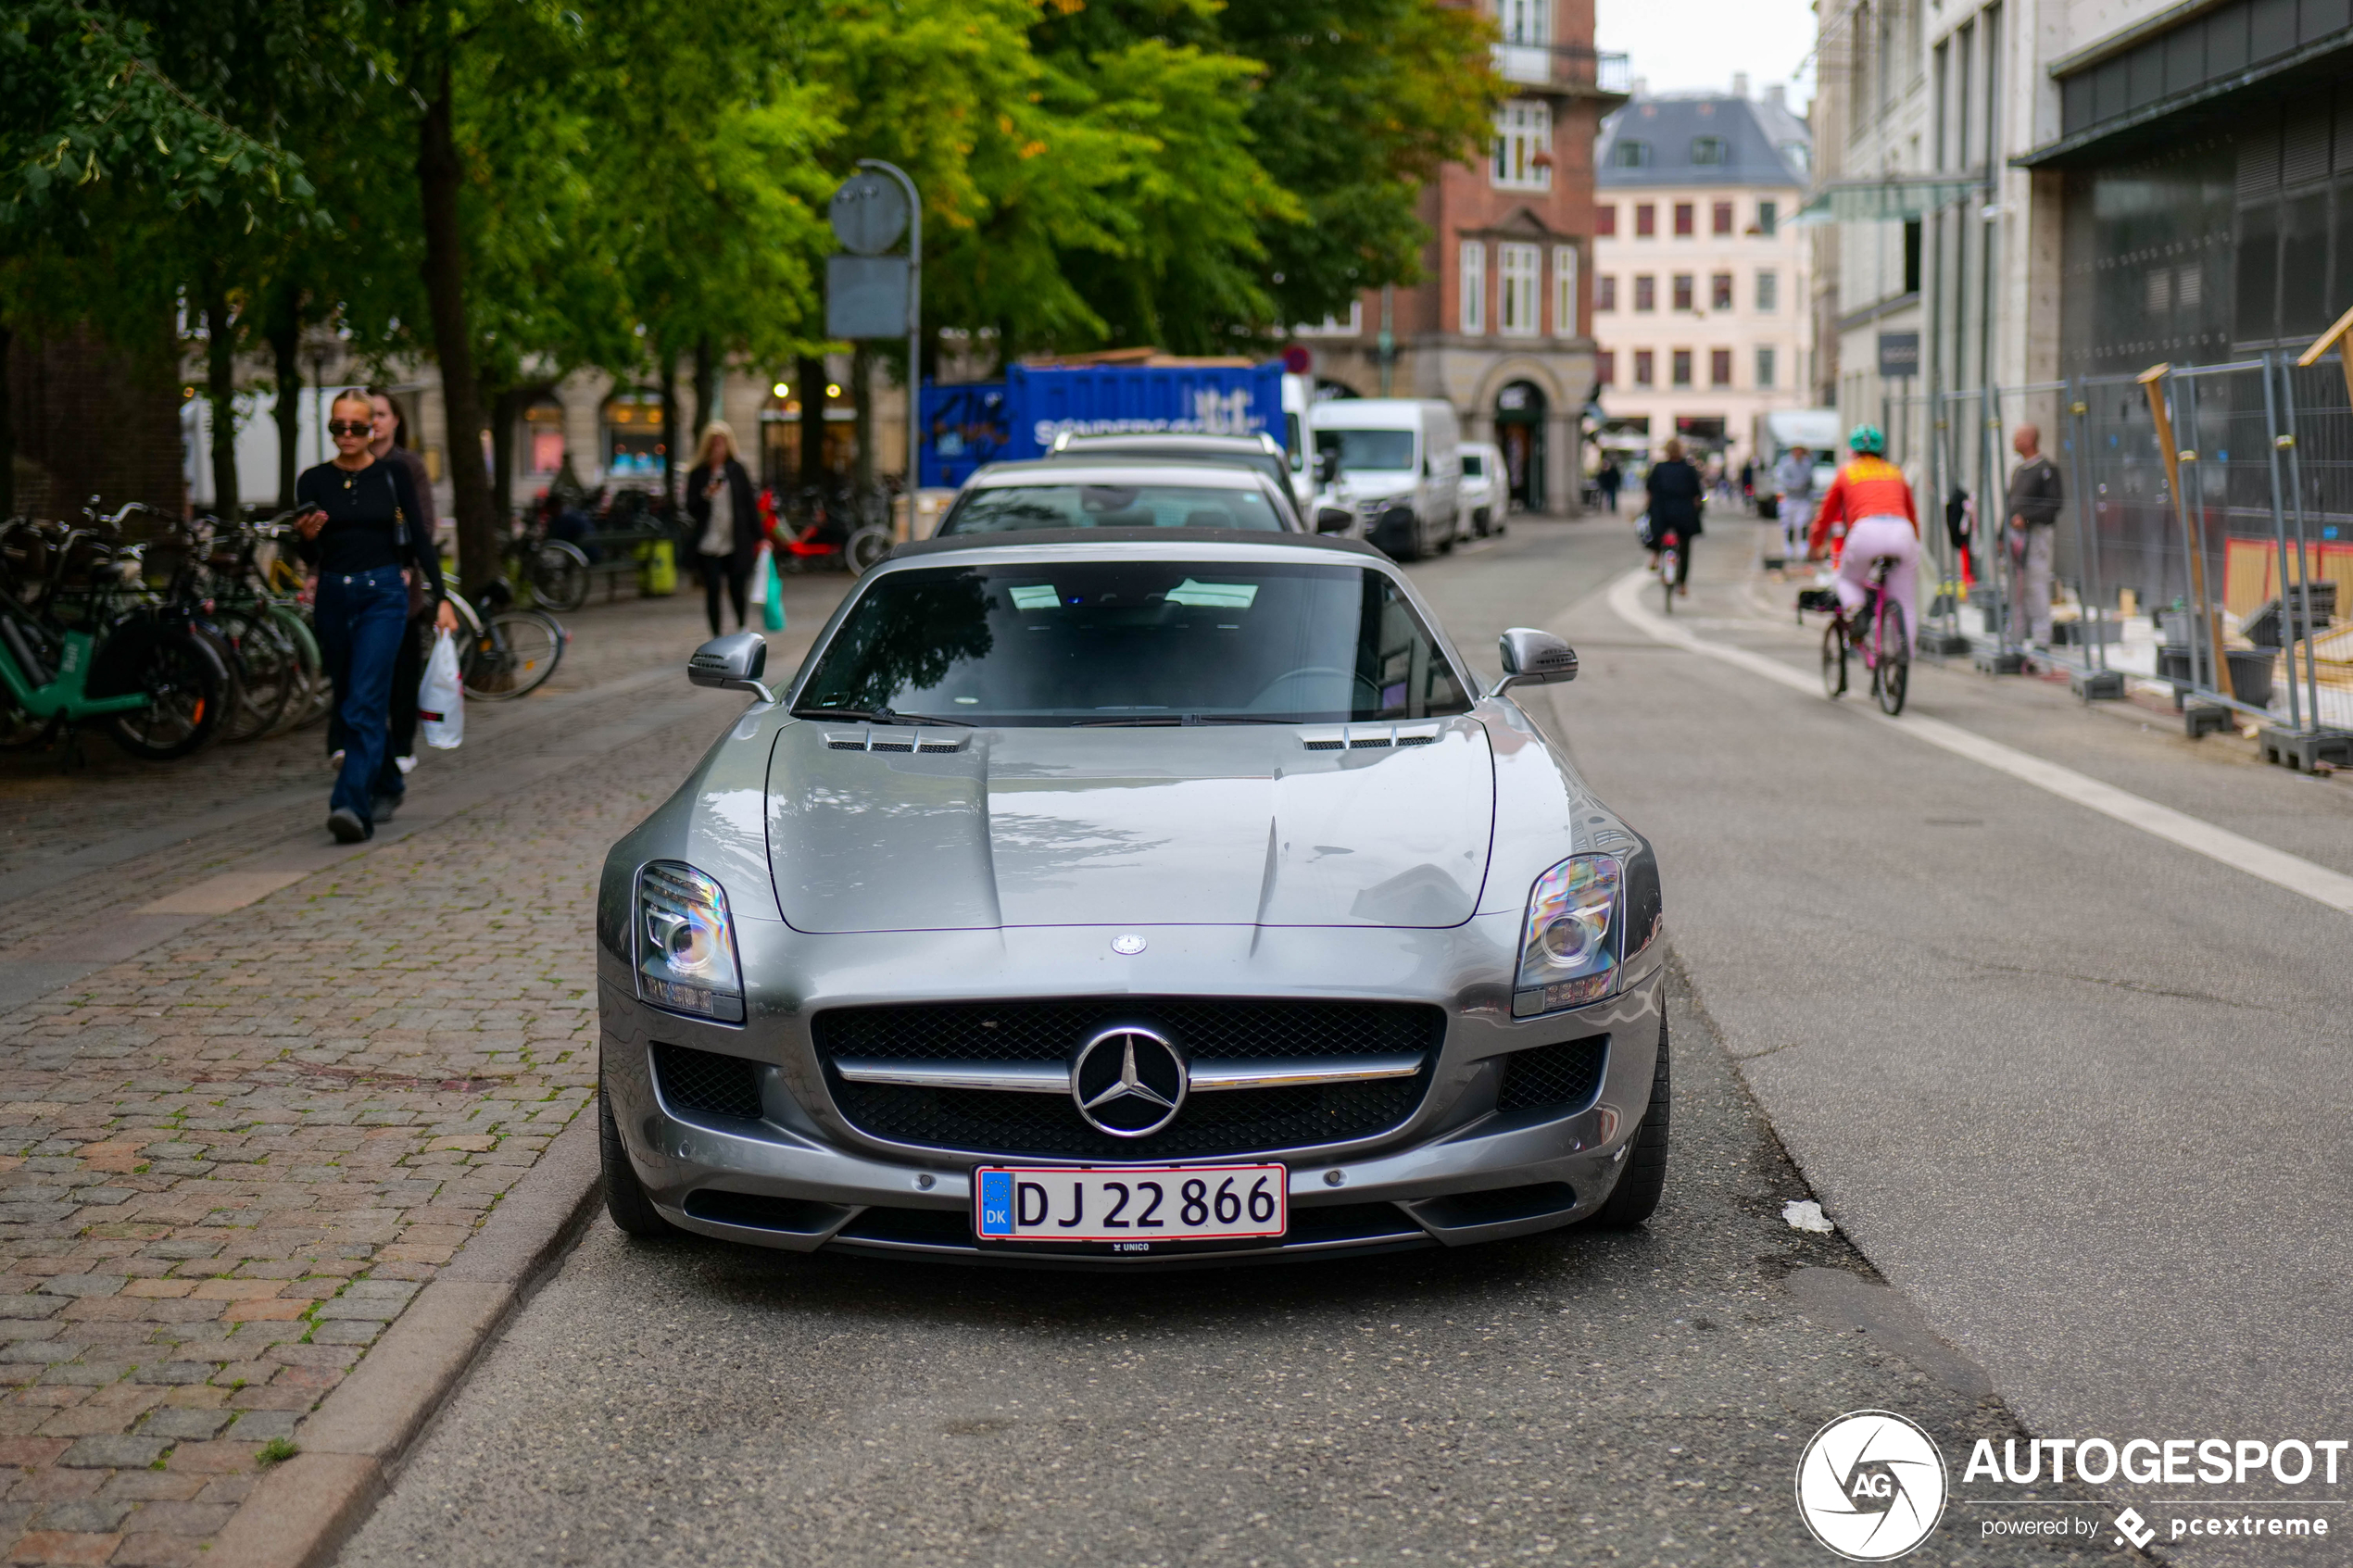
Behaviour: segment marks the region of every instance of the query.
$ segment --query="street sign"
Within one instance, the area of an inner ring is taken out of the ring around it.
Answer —
[[[910,332],[910,262],[906,257],[837,255],[827,258],[826,332],[829,337],[849,340],[901,337]]]
[[[1920,334],[1917,332],[1881,332],[1878,336],[1879,375],[1883,379],[1908,379],[1918,375],[1920,357]]]
[[[835,193],[829,206],[829,221],[839,242],[849,251],[862,257],[877,257],[896,245],[908,227],[910,213],[908,199],[896,181],[877,173],[864,172],[850,177]]]

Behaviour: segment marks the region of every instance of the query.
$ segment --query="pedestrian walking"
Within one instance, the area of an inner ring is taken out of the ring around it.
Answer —
[[[1623,484],[1623,474],[1614,456],[1606,456],[1595,476],[1595,482],[1601,495],[1604,508],[1614,516],[1618,511],[1618,495]]]
[[[713,637],[722,633],[722,591],[724,587],[740,632],[747,624],[749,583],[761,533],[761,516],[748,474],[737,459],[734,432],[724,421],[713,420],[703,431],[697,463],[687,476],[686,489],[688,514],[700,528],[696,553],[706,593],[708,620]]]
[[[389,748],[391,686],[400,642],[409,624],[409,571],[441,626],[455,630],[456,615],[443,601],[437,550],[422,526],[415,485],[406,466],[373,457],[373,407],[364,392],[346,391],[331,406],[329,430],[337,456],[303,472],[296,486],[304,553],[318,572],[314,616],[323,661],[333,683],[345,752],[331,798],[328,829],[339,842],[353,843],[372,837],[380,796],[396,804],[405,786]]]
[[[418,592],[412,572],[403,572],[409,581],[409,621],[393,669],[388,747],[399,777],[415,768],[415,741],[419,721],[419,692],[434,628],[432,618],[447,614],[454,630],[454,613]],[[404,414],[386,388],[371,385],[367,394],[372,409],[371,453],[378,461],[392,461],[407,469],[417,501],[422,538],[431,542],[438,538],[435,498],[422,457],[409,445]],[[376,821],[386,820],[401,798],[397,794],[377,802]],[[344,749],[341,726],[330,718],[330,752]]]
[[[1774,469],[1772,477],[1776,494],[1776,516],[1781,526],[1785,559],[1797,558],[1813,518],[1813,458],[1807,448],[1795,445],[1785,451]]]
[[[1688,581],[1695,539],[1703,531],[1704,484],[1699,471],[1686,459],[1681,441],[1670,437],[1663,444],[1661,459],[1651,467],[1645,482],[1652,539],[1662,541],[1671,533],[1680,540],[1676,590],[1680,596],[1688,596]]]
[[[2011,557],[2017,565],[2020,603],[2012,627],[2022,627],[2034,651],[2047,654],[2053,634],[2051,607],[2055,526],[2063,498],[2062,480],[2057,466],[2039,451],[2039,428],[2031,422],[2020,425],[2011,443],[2020,461],[2011,474],[2007,500]]]

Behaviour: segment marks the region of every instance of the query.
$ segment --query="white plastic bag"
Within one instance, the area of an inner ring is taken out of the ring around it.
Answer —
[[[439,749],[453,749],[461,746],[463,734],[463,697],[457,655],[452,633],[439,630],[419,691],[419,714],[421,732],[427,744]]]
[[[764,540],[758,547],[748,593],[748,604],[763,607],[768,601],[770,590],[770,546]]]

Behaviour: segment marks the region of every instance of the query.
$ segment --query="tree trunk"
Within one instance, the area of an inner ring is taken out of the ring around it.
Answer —
[[[693,355],[693,385],[696,410],[693,431],[694,449],[698,458],[701,433],[715,420],[721,417],[719,395],[720,363],[711,343],[707,335],[697,338]],[[742,460],[745,454],[737,452],[737,459]]]
[[[660,358],[661,393],[663,436],[661,445],[663,501],[666,509],[677,507],[679,469],[676,460],[680,445],[679,410],[676,390],[678,355],[673,349],[664,348]]]
[[[855,450],[855,483],[862,495],[874,486],[875,470],[872,403],[875,355],[869,345],[861,341],[853,349],[850,394],[853,401]]]
[[[418,169],[425,252],[422,272],[430,307],[445,407],[445,464],[451,478],[460,577],[468,596],[476,594],[500,572],[499,517],[481,453],[483,417],[467,316],[459,202],[462,168],[453,141],[451,69],[446,54],[424,76],[434,94],[422,119]]]
[[[229,522],[240,517],[241,491],[237,468],[233,332],[224,289],[216,271],[208,276],[204,311],[208,334],[207,358],[207,386],[210,416],[210,455],[215,494],[213,514]]]
[[[492,495],[502,517],[510,514],[515,449],[515,427],[531,397],[522,391],[510,389],[488,399],[494,411],[491,424],[493,464]]]
[[[11,384],[9,371],[14,332],[4,323],[0,323],[0,520],[16,515],[14,475],[16,450]]]
[[[799,391],[800,415],[799,469],[798,483],[801,487],[823,486],[825,479],[824,451],[826,372],[823,358],[802,357],[797,362],[795,376]]]
[[[294,509],[298,470],[299,399],[303,384],[299,358],[301,313],[299,290],[283,284],[277,292],[268,330],[275,361],[276,398],[275,418],[279,448],[279,511]]]

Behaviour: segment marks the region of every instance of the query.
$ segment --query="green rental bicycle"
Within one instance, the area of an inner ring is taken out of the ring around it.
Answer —
[[[136,611],[100,633],[46,625],[0,598],[0,746],[27,746],[91,720],[102,720],[121,749],[143,759],[167,761],[188,756],[214,739],[227,706],[229,673],[217,650],[186,625],[150,610]]]

